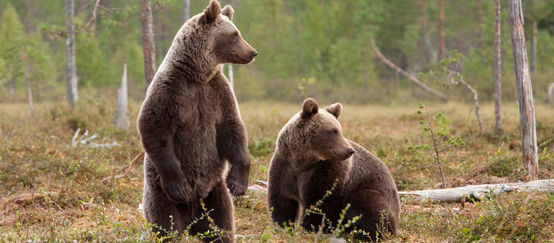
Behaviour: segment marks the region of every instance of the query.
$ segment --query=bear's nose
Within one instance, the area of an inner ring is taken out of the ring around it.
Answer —
[[[346,152],[348,155],[349,156],[353,154],[355,152],[353,148],[351,148],[347,151]]]
[[[258,55],[257,51],[253,51],[251,54],[252,58],[256,57]]]
[[[352,148],[350,148],[347,152],[348,156],[350,156],[355,153],[355,150]]]

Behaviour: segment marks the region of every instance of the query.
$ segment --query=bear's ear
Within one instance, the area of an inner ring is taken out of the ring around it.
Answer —
[[[310,118],[314,115],[318,113],[319,107],[318,109],[318,104],[316,100],[312,98],[307,98],[303,103],[303,108],[301,113],[301,117],[304,119]]]
[[[336,103],[334,104],[333,104],[324,108],[327,111],[333,115],[337,118],[338,118],[341,113],[342,109],[342,105],[340,103]]]
[[[199,22],[202,24],[206,24],[214,22],[216,20],[220,13],[221,9],[219,2],[216,0],[211,0],[210,4],[208,6],[204,11],[203,15],[200,17]]]
[[[222,14],[226,16],[232,21],[234,13],[234,9],[229,5],[226,5],[222,10]]]

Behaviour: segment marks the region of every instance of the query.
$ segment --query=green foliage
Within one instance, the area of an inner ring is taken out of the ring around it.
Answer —
[[[100,47],[97,39],[92,35],[82,33],[76,36],[76,66],[80,84],[84,86],[98,86],[117,83],[119,79],[114,75],[114,68],[109,65],[108,61]],[[118,67],[121,69],[122,65]]]
[[[0,57],[0,84],[2,84],[2,81],[1,80],[4,80],[6,77],[6,72],[7,72],[6,68],[6,64],[4,60]]]
[[[4,11],[2,17],[0,29],[0,70],[2,70],[0,80],[5,79],[12,79],[23,82],[23,71],[26,66],[29,68],[29,81],[34,88],[41,88],[51,83],[54,76],[53,64],[50,59],[51,55],[51,51],[47,43],[43,42],[39,32],[28,34],[24,32],[24,27],[20,21],[16,11],[11,5],[8,5]]]
[[[22,56],[23,49],[22,44],[25,38],[24,27],[20,21],[17,12],[9,3],[3,10],[0,25],[0,58],[3,64],[2,66],[3,74],[6,78],[17,77],[21,75],[23,71],[22,67],[20,63]]]
[[[314,77],[318,82],[300,95],[313,96],[323,101],[338,101],[354,103],[376,102],[394,104],[421,100],[423,93],[413,89],[409,82],[386,67],[376,58],[368,42],[373,36],[384,55],[397,65],[410,73],[423,73],[420,79],[456,100],[469,100],[464,92],[444,86],[444,77],[425,76],[438,70],[437,52],[438,20],[437,4],[432,2],[395,0],[388,1],[326,0],[293,1],[275,0],[246,0],[235,2],[221,0],[222,4],[232,3],[236,11],[234,21],[247,41],[260,52],[255,63],[246,66],[235,65],[235,90],[239,99],[268,99],[290,101],[298,101],[298,84],[303,78]],[[94,27],[84,28],[90,18],[93,5],[81,0],[76,0],[78,8],[74,19],[77,25],[77,56],[79,80],[83,86],[115,89],[120,77],[122,63],[128,63],[130,93],[142,93],[144,80],[141,41],[140,3],[121,0],[110,0],[98,8]],[[489,101],[493,90],[492,73],[493,61],[494,3],[490,1],[470,1],[462,4],[445,0],[447,51],[456,50],[464,56],[464,65],[459,72],[479,93],[482,101]],[[38,28],[42,31],[42,41],[50,50],[47,59],[52,60],[45,69],[51,72],[49,79],[63,80],[65,76],[65,18],[63,1],[38,1],[31,4],[18,0],[4,0],[0,6],[7,14],[2,15],[4,25],[12,27],[0,28],[0,32],[35,33]],[[532,76],[534,90],[543,90],[552,80],[554,62],[550,54],[554,49],[553,4],[546,0],[523,1],[526,20],[527,40],[531,40],[528,22],[538,21],[538,72]],[[154,25],[157,63],[162,61],[175,33],[181,26],[181,0],[153,0]],[[505,6],[502,10],[502,80],[513,80],[513,66],[510,31],[507,21],[507,12]],[[19,83],[23,68],[11,60],[18,57],[8,52],[19,52],[10,46],[20,43],[13,38],[0,47],[6,49],[0,55],[3,62],[1,82],[5,82],[14,76]],[[514,100],[516,96],[515,85],[503,81],[503,100]],[[200,13],[206,6],[206,1],[192,1],[191,16]],[[546,92],[536,92],[537,102],[546,101]],[[48,87],[50,92],[64,90]],[[61,94],[53,94],[49,97],[55,97]]]
[[[492,160],[487,163],[485,167],[487,169],[486,174],[499,177],[504,177],[511,176],[518,180],[522,178],[526,175],[526,172],[521,161],[521,158],[519,154],[514,154],[513,152],[504,150],[501,148],[499,148]]]
[[[36,33],[28,35],[24,46],[24,50],[26,57],[26,61],[21,64],[30,65],[30,81],[32,82],[32,86],[38,89],[53,84],[55,76],[55,70],[54,63],[50,60],[52,57],[51,49],[49,48],[48,44],[43,41],[39,32],[34,32]]]
[[[489,239],[493,239],[501,241],[507,240],[512,241],[534,241],[543,237],[545,233],[544,229],[550,225],[554,220],[554,196],[548,194],[544,200],[538,200],[528,195],[525,199],[520,195],[512,199],[508,199],[504,201],[493,199],[478,203],[484,213],[474,218],[469,218],[462,221],[465,226],[457,233],[458,240],[469,241],[479,241]]]

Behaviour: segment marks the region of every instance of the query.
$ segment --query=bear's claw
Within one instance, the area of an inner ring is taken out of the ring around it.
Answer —
[[[228,187],[230,192],[235,196],[237,196],[244,195],[246,192],[248,183],[240,183],[237,181],[230,178],[227,178],[227,187]]]
[[[192,194],[191,195],[191,190],[187,190],[187,186],[183,183],[178,181],[164,182],[162,179],[161,187],[162,185],[162,189],[167,196],[172,202],[177,203],[187,203],[192,201],[190,197]]]

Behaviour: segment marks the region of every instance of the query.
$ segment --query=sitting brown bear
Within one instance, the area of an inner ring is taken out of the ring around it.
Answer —
[[[292,117],[279,133],[269,171],[268,201],[273,221],[279,225],[294,223],[299,219],[303,227],[309,230],[318,230],[322,226],[325,232],[336,225],[342,210],[350,204],[345,216],[344,223],[356,216],[362,216],[349,230],[355,229],[362,230],[367,234],[356,234],[357,237],[376,239],[380,226],[394,235],[400,211],[400,201],[395,183],[385,164],[361,146],[343,137],[341,126],[337,119],[342,109],[342,104],[334,104],[319,110],[316,100],[309,98],[304,101],[302,111]],[[321,200],[319,207],[329,223],[322,225],[323,217],[320,213],[310,213],[305,210],[316,205]],[[330,195],[324,196],[330,190]]]

